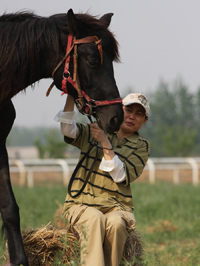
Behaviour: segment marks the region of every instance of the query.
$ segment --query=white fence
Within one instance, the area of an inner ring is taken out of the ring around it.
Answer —
[[[78,161],[78,157],[73,159],[23,159],[17,160],[19,159],[13,159],[9,161],[10,168],[10,172],[19,172],[19,185],[23,187],[26,183],[27,180],[27,186],[29,187],[33,187],[34,185],[34,173],[39,172],[48,172],[52,171],[57,172],[62,172],[63,176],[63,182],[64,186],[67,186],[69,182],[70,178],[70,174],[74,169]]]
[[[173,170],[173,180],[174,184],[178,184],[180,182],[180,178],[179,173],[181,169],[191,169],[192,171],[192,181],[193,185],[197,185],[199,182],[199,177],[200,161],[200,157],[194,158],[190,158],[173,157],[169,158],[149,158],[149,159],[145,168],[149,170],[149,182],[151,183],[155,183],[156,179],[155,178],[155,173],[156,169],[162,169],[160,170],[169,169]]]
[[[71,173],[74,169],[78,161],[78,158],[73,158],[71,159],[25,159],[21,160],[13,159],[9,161],[10,167],[10,171],[14,173],[15,172],[19,173],[19,185],[24,186],[27,184],[28,187],[34,187],[34,173],[39,172],[52,172],[50,171],[58,172],[62,172],[63,178],[63,182],[64,186],[67,186],[69,182]],[[149,159],[145,167],[144,171],[148,171],[149,182],[153,184],[156,180],[156,169],[163,170],[167,170],[169,169],[173,171],[173,180],[174,184],[178,184],[180,181],[179,172],[183,169],[192,169],[192,181],[193,185],[197,185],[199,182],[200,157],[196,158],[180,158],[175,157],[171,158],[149,158]]]

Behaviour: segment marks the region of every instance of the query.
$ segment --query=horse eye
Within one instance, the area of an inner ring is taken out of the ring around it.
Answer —
[[[98,59],[92,58],[90,59],[89,60],[88,58],[87,63],[90,68],[94,68],[98,66],[99,64],[99,63]]]

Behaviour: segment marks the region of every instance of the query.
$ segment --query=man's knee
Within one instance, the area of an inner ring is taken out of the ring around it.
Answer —
[[[106,219],[102,212],[101,212],[95,208],[82,205],[76,205],[72,207],[71,207],[67,213],[66,211],[66,218],[71,225],[79,224],[85,224],[89,223],[90,225],[99,223],[103,223],[105,224]]]
[[[114,213],[113,215],[109,215],[107,218],[106,227],[108,228],[112,228],[112,230],[117,230],[126,229],[126,223],[123,217],[123,216],[117,214],[115,215]]]
[[[87,216],[89,220],[90,224],[94,224],[94,226],[96,226],[100,225],[104,227],[105,227],[106,219],[106,218],[102,212],[94,208],[87,208],[86,213],[87,211]]]
[[[95,238],[100,239],[100,241],[102,244],[105,236],[106,228],[106,219],[103,213],[94,208],[88,207],[87,207],[84,213],[84,217],[82,217],[82,226],[84,226],[84,230],[86,234],[88,240],[94,237]],[[80,229],[80,226],[79,227]]]

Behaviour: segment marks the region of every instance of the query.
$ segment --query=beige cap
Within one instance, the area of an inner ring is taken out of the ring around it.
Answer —
[[[134,103],[137,103],[141,105],[142,105],[145,110],[146,115],[148,118],[150,110],[150,106],[148,101],[146,97],[140,93],[132,93],[130,94],[129,94],[124,98],[122,102],[124,103],[122,104],[126,106]]]

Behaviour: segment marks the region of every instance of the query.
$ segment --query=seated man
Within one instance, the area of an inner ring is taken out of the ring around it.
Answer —
[[[68,192],[64,206],[64,210],[66,214],[66,218],[79,234],[82,248],[81,253],[81,259],[86,266],[116,266],[120,265],[126,240],[128,235],[127,229],[135,228],[135,218],[133,212],[134,207],[132,197],[130,184],[140,176],[148,159],[150,150],[148,142],[139,135],[138,130],[147,122],[149,114],[149,104],[147,99],[141,93],[131,93],[123,99],[124,120],[120,127],[119,131],[108,135],[95,124],[83,124],[77,123],[73,120],[74,114],[74,102],[72,97],[68,95],[64,110],[59,112],[54,120],[61,122],[61,131],[66,142],[81,149],[80,160],[96,140],[103,149],[98,149],[98,157],[88,182],[81,194],[77,197],[73,197],[73,193],[77,193],[81,188],[96,155],[96,148],[93,148],[82,163],[76,175],[71,190],[72,198]],[[84,230],[87,237],[84,237]]]

